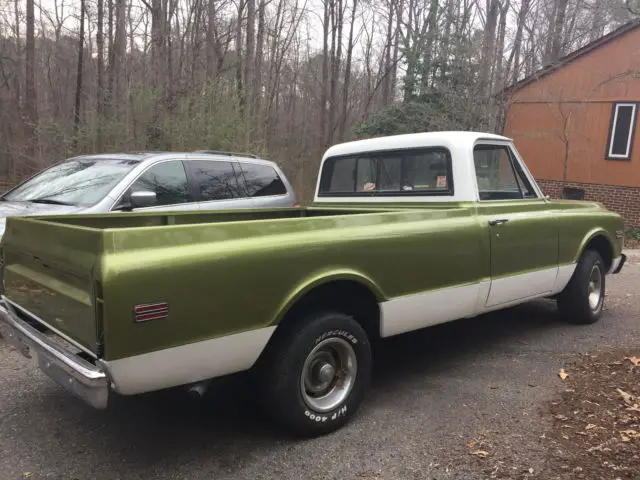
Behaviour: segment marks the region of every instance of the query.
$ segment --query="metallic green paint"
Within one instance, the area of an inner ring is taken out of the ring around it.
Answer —
[[[543,199],[538,199],[529,200],[518,200],[488,201],[478,202],[477,213],[479,222],[490,238],[490,244],[491,278],[500,278],[540,269],[553,268],[558,264],[558,226],[552,207]],[[489,226],[490,219],[508,219],[507,223],[501,225]]]
[[[336,279],[352,279],[369,287],[380,301],[442,288],[473,283],[494,277],[507,276],[574,262],[591,233],[601,230],[609,240],[622,225],[621,217],[590,202],[555,202],[540,200],[464,203],[381,204],[365,208],[347,204],[289,209],[87,215],[8,218],[2,248],[4,252],[6,296],[96,352],[96,340],[104,338],[104,359],[113,360],[276,324],[296,299],[318,285]],[[136,304],[169,302],[169,318],[134,324],[131,311]],[[96,324],[94,310],[96,281],[101,283],[103,306],[103,332]],[[510,223],[490,228],[488,219],[508,215]],[[36,295],[22,295],[21,289],[42,290]],[[620,242],[613,242],[614,256],[620,254]],[[92,305],[85,303],[88,294]]]
[[[328,269],[315,272],[304,278],[292,288],[290,293],[276,310],[276,313],[269,325],[277,325],[292,307],[306,295],[317,288],[332,282],[347,281],[359,284],[368,289],[374,296],[379,303],[388,300],[384,295],[379,286],[371,279],[354,270],[348,269],[337,270],[333,269]]]

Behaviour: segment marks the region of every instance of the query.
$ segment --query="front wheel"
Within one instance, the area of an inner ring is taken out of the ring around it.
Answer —
[[[310,437],[328,433],[342,427],[356,411],[363,398],[370,381],[372,360],[369,341],[363,328],[352,318],[339,312],[311,313],[296,320],[297,324],[289,327],[276,339],[264,364],[265,370],[262,376],[262,383],[267,413],[279,423],[295,434]]]
[[[583,254],[569,283],[557,299],[559,310],[571,323],[580,324],[591,324],[599,320],[602,315],[605,295],[605,279],[606,271],[604,263],[600,255],[596,251],[588,250]]]

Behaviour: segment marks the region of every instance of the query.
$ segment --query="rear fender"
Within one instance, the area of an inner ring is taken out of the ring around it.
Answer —
[[[316,272],[298,283],[290,292],[280,306],[270,325],[274,326],[278,325],[296,303],[308,293],[321,286],[336,281],[350,281],[358,283],[369,289],[374,295],[379,304],[387,299],[386,298],[380,287],[369,277],[357,271],[349,269],[339,269],[328,271]]]

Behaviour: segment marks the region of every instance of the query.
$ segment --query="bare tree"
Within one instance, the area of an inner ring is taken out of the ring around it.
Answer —
[[[34,0],[27,0],[26,5],[26,68],[25,109],[28,133],[29,137],[28,142],[29,154],[33,155],[35,151],[36,141],[36,135],[38,123],[38,117],[35,78],[35,47],[34,24]]]
[[[52,0],[36,7],[31,0],[23,8],[18,0],[4,1],[13,8],[0,12],[0,101],[9,106],[0,113],[0,175],[16,180],[30,170],[17,168],[25,151],[41,158],[56,158],[82,150],[200,148],[204,142],[210,148],[250,150],[277,158],[303,192],[310,192],[321,150],[336,141],[347,140],[357,135],[359,123],[380,119],[381,125],[416,108],[436,126],[500,128],[503,99],[493,93],[542,67],[545,62],[586,44],[632,18],[637,1],[609,0],[387,0],[376,2],[357,0],[99,0]],[[14,125],[11,119],[16,110],[24,121]]]
[[[351,17],[349,31],[349,35],[347,47],[347,54],[342,99],[342,109],[338,133],[338,140],[341,141],[345,138],[348,110],[349,92],[351,76],[353,50],[354,44],[354,27],[357,9],[357,0],[352,0]]]
[[[80,113],[83,87],[83,72],[84,46],[85,36],[84,32],[85,22],[85,0],[81,0],[80,5],[80,29],[78,43],[78,56],[76,82],[75,104],[74,115],[74,141],[77,146],[78,139],[78,131],[80,126],[81,112]]]

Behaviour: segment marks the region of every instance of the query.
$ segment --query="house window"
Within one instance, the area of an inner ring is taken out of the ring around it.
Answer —
[[[607,159],[616,160],[630,160],[634,134],[636,126],[637,108],[637,103],[615,103],[613,107],[607,154]]]

